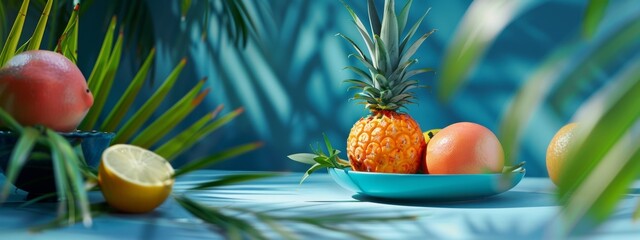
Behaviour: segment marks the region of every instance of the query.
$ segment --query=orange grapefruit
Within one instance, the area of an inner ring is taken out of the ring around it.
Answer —
[[[546,165],[548,172],[550,178],[554,184],[558,185],[559,181],[559,173],[568,156],[568,152],[569,148],[575,141],[576,123],[569,123],[561,128],[554,136],[550,142],[547,149],[546,156]]]
[[[501,145],[497,137],[490,130],[483,126],[475,123],[465,122],[461,122],[447,126],[432,137],[428,144],[425,158],[427,167],[429,174],[469,174],[492,173],[498,173],[502,171],[504,164],[504,153]]]

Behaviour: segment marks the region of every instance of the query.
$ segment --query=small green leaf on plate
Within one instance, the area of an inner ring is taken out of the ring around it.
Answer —
[[[318,155],[309,153],[296,153],[298,154],[293,154],[286,156],[290,159],[299,162],[307,164],[312,165],[316,164],[316,161],[313,159],[319,156]]]

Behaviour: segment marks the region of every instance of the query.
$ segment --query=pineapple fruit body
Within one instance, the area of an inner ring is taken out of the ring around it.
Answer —
[[[426,146],[425,140],[418,124],[412,117],[406,114],[383,110],[357,121],[352,128],[347,141],[347,152],[350,163],[353,170],[371,172],[400,173],[415,173],[422,168],[423,158]]]

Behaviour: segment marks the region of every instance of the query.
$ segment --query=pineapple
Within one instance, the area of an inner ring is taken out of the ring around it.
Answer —
[[[410,115],[399,111],[407,104],[412,103],[414,96],[409,90],[418,87],[418,81],[410,79],[417,74],[432,71],[432,69],[424,68],[409,71],[408,68],[418,61],[411,58],[426,38],[432,34],[434,30],[423,35],[413,43],[409,43],[428,11],[415,23],[403,38],[401,37],[407,21],[408,12],[411,5],[411,0],[406,3],[399,15],[395,15],[395,4],[393,0],[385,0],[382,21],[380,22],[373,0],[368,0],[371,33],[367,31],[358,17],[348,5],[344,4],[351,15],[358,30],[364,41],[368,56],[364,52],[361,47],[345,35],[339,34],[353,46],[357,53],[349,55],[357,58],[367,68],[363,69],[351,66],[346,67],[359,75],[362,79],[349,79],[344,81],[354,85],[349,88],[359,90],[352,98],[365,106],[372,114],[357,121],[351,129],[347,142],[347,153],[352,169],[358,171],[396,173],[416,173],[424,166],[423,162],[426,145],[422,132],[417,122]]]

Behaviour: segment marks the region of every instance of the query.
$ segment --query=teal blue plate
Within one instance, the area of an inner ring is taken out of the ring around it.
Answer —
[[[521,181],[525,174],[525,170],[521,168],[507,175],[499,174],[398,174],[363,172],[355,171],[348,169],[341,169],[329,168],[328,171],[330,175],[338,184],[344,188],[365,196],[388,199],[434,201],[457,201],[479,199],[488,197],[502,193],[514,187]]]

